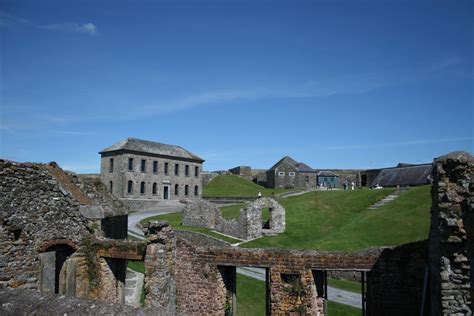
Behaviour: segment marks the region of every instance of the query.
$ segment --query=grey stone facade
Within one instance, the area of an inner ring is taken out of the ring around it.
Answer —
[[[264,197],[246,204],[240,211],[239,217],[227,219],[223,217],[220,209],[214,204],[204,200],[188,201],[186,207],[182,210],[183,218],[182,225],[191,226],[198,226],[211,229],[242,239],[247,240],[259,237],[263,235],[273,235],[285,232],[286,223],[285,218],[285,209],[278,202],[271,198]],[[270,218],[267,224],[262,222],[262,212],[264,208],[268,208],[270,212]]]
[[[268,188],[289,189],[305,189],[316,188],[317,184],[317,175],[315,170],[303,163],[299,163],[290,157],[289,156],[285,156],[266,172],[266,185]]]
[[[177,200],[185,198],[200,198],[202,194],[202,164],[204,160],[181,147],[130,138],[128,138],[101,151],[101,180],[115,196],[122,200],[134,210],[153,207],[153,202],[165,200]]]

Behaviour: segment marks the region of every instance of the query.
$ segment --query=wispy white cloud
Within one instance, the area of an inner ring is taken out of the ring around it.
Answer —
[[[98,33],[96,25],[92,23],[83,23],[85,24],[66,22],[68,23],[46,24],[40,24],[34,23],[26,19],[19,17],[14,16],[0,10],[0,26],[23,25],[39,29],[51,31],[58,31],[76,33],[80,33],[90,35],[97,35]]]
[[[97,29],[95,25],[91,23],[80,24],[74,23],[63,23],[61,24],[39,25],[37,25],[37,28],[42,29],[53,31],[58,31],[71,32],[82,33],[92,35],[96,35],[97,33]]]

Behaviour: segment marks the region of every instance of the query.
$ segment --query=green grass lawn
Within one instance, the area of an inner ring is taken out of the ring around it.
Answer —
[[[361,282],[342,280],[332,278],[328,278],[328,285],[333,287],[336,288],[356,293],[361,293]]]
[[[254,316],[260,316],[265,314],[265,283],[261,281],[239,274],[237,274],[237,315]],[[330,301],[327,301],[328,315],[333,316],[340,316],[345,315],[350,316],[361,315],[361,309],[356,308]]]
[[[367,207],[389,194],[394,189],[343,191],[320,191],[283,199],[279,202],[286,208],[286,232],[274,237],[264,237],[241,245],[242,247],[255,248],[269,247],[284,248],[333,250],[352,251],[360,250],[373,246],[386,246],[397,245],[427,238],[429,229],[431,200],[430,195],[430,186],[413,187],[392,202],[376,210],[368,210]]]
[[[331,301],[327,301],[327,315],[332,316],[360,316],[361,314],[361,309],[356,308],[351,306],[349,306]]]
[[[284,192],[291,191],[297,191],[294,189],[268,189],[244,178],[237,175],[220,175],[215,178],[207,185],[203,189],[203,197],[256,197],[259,191],[264,196],[270,196]]]
[[[172,213],[163,215],[159,215],[147,218],[140,221],[140,224],[143,224],[148,221],[156,221],[160,220],[169,222],[173,229],[178,230],[186,231],[190,231],[202,233],[213,237],[230,243],[235,243],[239,242],[239,240],[221,235],[212,231],[209,229],[200,227],[188,226],[182,226],[181,224],[182,220],[182,216],[181,212]]]
[[[237,315],[248,316],[258,316],[265,315],[265,282],[257,280],[241,274],[237,274],[237,287],[236,291],[237,295]]]

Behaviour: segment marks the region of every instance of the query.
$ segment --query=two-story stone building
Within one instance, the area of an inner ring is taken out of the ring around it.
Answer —
[[[285,156],[280,160],[266,172],[266,184],[268,188],[298,188],[302,189],[315,188],[317,184],[316,181],[317,176],[316,171],[306,164],[301,162],[296,161],[289,156]]]
[[[101,180],[115,196],[130,205],[133,209],[150,207],[159,200],[177,200],[185,198],[200,198],[202,193],[201,178],[203,159],[198,156],[179,146],[165,144],[132,138],[127,138],[101,151]]]

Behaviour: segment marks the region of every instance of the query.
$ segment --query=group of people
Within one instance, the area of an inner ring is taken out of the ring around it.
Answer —
[[[348,190],[349,189],[349,185],[347,180],[346,180],[343,185],[344,189],[344,190]],[[353,180],[350,185],[352,191],[353,190],[355,189],[355,184]]]

